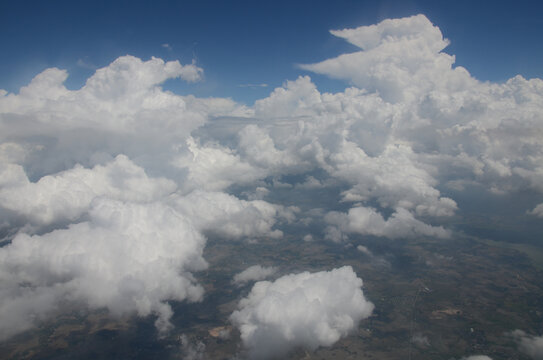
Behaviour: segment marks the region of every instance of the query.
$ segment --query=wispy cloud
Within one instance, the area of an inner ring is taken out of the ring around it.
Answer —
[[[84,60],[80,58],[79,58],[76,63],[77,66],[82,68],[92,70],[96,70],[97,68],[97,66]]]
[[[260,83],[262,84],[240,84],[237,86],[241,87],[258,88],[263,88],[268,87],[268,84],[264,83]]]

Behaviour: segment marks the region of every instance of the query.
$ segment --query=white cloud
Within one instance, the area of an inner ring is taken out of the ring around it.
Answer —
[[[543,336],[536,336],[530,335],[525,332],[521,330],[516,330],[511,333],[512,337],[517,341],[520,351],[531,357],[532,359],[537,360],[543,359]]]
[[[263,267],[260,265],[254,265],[250,267],[235,275],[232,282],[238,286],[243,286],[249,282],[254,281],[259,281],[268,278],[276,273],[277,269],[274,267]]]
[[[303,237],[303,241],[308,242],[312,242],[314,239],[312,235],[311,234],[307,234]]]
[[[357,248],[357,250],[369,256],[373,256],[372,252],[365,246],[361,245],[358,245]]]
[[[119,155],[111,162],[104,166],[98,165],[91,169],[86,169],[81,166],[55,174],[42,177],[39,181],[33,183],[29,181],[21,165],[9,164],[0,164],[0,200],[1,206],[24,216],[31,222],[43,225],[66,220],[73,221],[86,212],[94,199],[105,196],[112,199],[137,202],[147,202],[164,196],[176,190],[176,185],[173,181],[162,178],[151,179],[145,173],[144,169],[136,165],[123,155]]]
[[[297,219],[296,194],[307,193],[314,197],[340,193],[336,201],[343,201],[347,212],[330,212],[325,203],[311,204],[322,209],[307,212],[299,225],[325,220],[325,234],[302,230],[306,240],[322,236],[335,241],[345,241],[351,233],[397,238],[423,236],[446,238],[452,233],[438,224],[443,217],[461,213],[453,195],[471,187],[489,197],[522,191],[543,194],[543,80],[515,77],[501,84],[479,82],[461,67],[454,68],[454,57],[442,52],[448,43],[438,28],[422,15],[385,21],[373,26],[331,32],[362,49],[303,68],[345,80],[354,86],[337,93],[321,92],[307,75],[287,82],[250,108],[225,98],[200,99],[193,96],[179,96],[160,88],[166,79],[201,80],[204,72],[199,66],[154,58],[146,61],[127,55],[96,71],[79,90],[68,90],[64,85],[68,72],[55,68],[44,70],[16,94],[0,90],[0,211],[13,243],[0,249],[7,262],[0,264],[0,299],[6,319],[4,337],[26,328],[57,309],[60,301],[71,299],[116,311],[122,302],[128,311],[159,315],[159,328],[167,328],[168,299],[198,299],[198,288],[189,273],[201,267],[189,265],[182,251],[201,261],[202,233],[234,238],[280,237],[282,224]],[[255,316],[245,322],[282,343],[311,347],[328,343],[314,333],[283,338],[272,332],[283,328]],[[138,221],[145,228],[168,233],[163,243],[152,243],[135,229]],[[169,231],[179,226],[194,246],[174,252],[179,245]],[[155,286],[132,265],[139,261],[150,268],[148,277],[169,275]],[[152,265],[138,259],[134,251],[168,254]],[[129,251],[125,268],[100,254]],[[250,348],[263,340],[244,327],[246,342]],[[118,208],[107,222],[97,212],[99,207]],[[284,200],[289,206],[269,203],[287,190],[294,195]],[[178,224],[152,217],[153,211],[171,214],[165,217],[180,219]],[[98,264],[113,275],[90,275]],[[532,215],[542,216],[541,204],[524,210]],[[165,289],[178,280],[185,283],[169,294]],[[83,282],[94,278],[95,293],[90,293]],[[248,299],[238,315],[253,313]],[[250,200],[242,200],[231,194],[238,190]],[[333,306],[323,304],[324,317]],[[130,295],[118,289],[128,286]],[[123,276],[134,278],[125,284]],[[327,317],[322,322],[332,327]]]
[[[543,217],[543,203],[538,205],[534,208],[534,209],[528,212],[530,214],[539,217]]]
[[[396,102],[411,98],[435,86],[438,80],[441,87],[452,88],[470,82],[469,74],[462,68],[452,69],[454,57],[441,52],[448,45],[448,41],[443,38],[439,28],[435,27],[424,15],[418,15],[400,19],[387,19],[376,25],[336,31],[330,31],[334,35],[342,38],[364,50],[347,54],[315,64],[301,66],[304,69],[327,75],[336,78],[348,80],[358,87],[378,92],[387,101]]]
[[[194,343],[190,341],[188,337],[183,333],[179,338],[181,342],[181,355],[183,360],[202,360],[206,358],[205,353],[205,348],[206,348],[204,343],[200,341]]]
[[[221,192],[208,192],[197,190],[185,196],[173,195],[170,202],[176,209],[190,218],[199,230],[233,238],[268,236],[273,238],[282,237],[282,231],[272,229],[278,218],[292,219],[292,210],[260,200],[245,201]]]
[[[261,84],[241,84],[237,86],[242,87],[248,87],[253,88],[264,87],[268,87],[268,84],[264,83],[259,83]]]
[[[128,203],[114,200],[96,199],[89,212],[89,220],[41,235],[18,234],[10,244],[0,249],[0,278],[2,282],[0,313],[3,320],[0,326],[0,338],[4,339],[35,324],[39,320],[54,315],[63,301],[79,302],[95,309],[106,307],[114,314],[136,313],[141,316],[156,315],[158,329],[165,332],[170,326],[169,319],[173,313],[167,300],[182,300],[197,301],[202,298],[203,288],[195,283],[190,271],[203,270],[207,265],[202,256],[205,239],[193,228],[188,220],[171,208],[160,203],[142,204]]]
[[[255,167],[241,159],[240,156],[230,149],[217,145],[200,145],[192,138],[187,139],[189,153],[180,156],[172,162],[175,167],[188,169],[187,182],[183,185],[188,192],[194,189],[203,189],[212,191],[223,190],[234,184],[238,184],[251,183],[265,175],[265,171]]]
[[[156,327],[162,332],[169,328],[172,310],[168,304],[169,300],[199,301],[203,295],[203,288],[195,282],[192,272],[204,269],[206,264],[202,256],[205,239],[201,231],[216,231],[227,237],[281,236],[281,231],[273,229],[278,217],[290,222],[294,215],[293,209],[259,201],[243,201],[223,193],[206,193],[207,181],[217,175],[215,188],[221,189],[239,180],[244,174],[234,174],[228,179],[229,164],[218,173],[212,164],[229,158],[230,149],[203,147],[209,156],[178,166],[171,165],[178,159],[189,156],[197,146],[189,134],[212,117],[245,115],[252,112],[228,99],[184,97],[162,90],[160,84],[168,79],[179,77],[187,81],[195,81],[201,78],[203,71],[194,64],[182,66],[178,61],[166,62],[155,58],[145,61],[127,55],[96,71],[80,90],[69,90],[63,85],[68,72],[54,68],[45,70],[17,94],[0,93],[0,208],[3,216],[2,231],[12,241],[0,249],[0,316],[4,320],[0,326],[0,338],[5,338],[30,328],[62,311],[61,304],[67,302],[92,308],[108,308],[112,314],[135,313],[141,316],[156,315]],[[214,208],[216,217],[202,216]],[[194,206],[181,206],[194,201]]]
[[[424,236],[440,238],[450,238],[451,232],[441,227],[434,227],[417,220],[410,212],[404,209],[400,208],[386,220],[375,209],[358,206],[351,208],[348,213],[330,212],[325,216],[326,223],[330,224],[327,235],[328,239],[337,242],[344,240],[342,233],[354,233],[366,235],[381,236],[394,239],[403,238],[415,238],[419,236]]]
[[[330,346],[356,328],[360,320],[369,316],[374,308],[373,304],[365,299],[361,289],[362,280],[356,276],[351,267],[343,267],[327,272],[305,273],[286,275],[272,282],[264,281],[256,283],[248,296],[240,301],[239,308],[231,316],[232,322],[239,328],[243,342],[252,358],[263,358],[280,357],[296,346],[314,350],[320,346]]]
[[[92,70],[96,70],[97,68],[96,66],[91,63],[87,62],[87,61],[80,58],[76,61],[76,65],[82,68]]]

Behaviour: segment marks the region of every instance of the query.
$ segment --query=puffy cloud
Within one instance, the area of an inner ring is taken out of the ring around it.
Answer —
[[[200,360],[205,359],[205,344],[199,340],[197,343],[192,343],[185,334],[180,336],[181,346],[181,352],[183,360]]]
[[[521,190],[543,193],[541,163],[543,155],[543,81],[539,79],[528,80],[517,76],[501,84],[479,82],[461,67],[453,67],[454,57],[442,52],[448,43],[438,29],[423,14],[407,18],[386,20],[376,25],[331,32],[363,49],[302,68],[346,80],[357,86],[335,94],[321,93],[307,76],[286,82],[283,87],[274,90],[269,97],[255,102],[255,114],[267,137],[260,140],[261,161],[277,172],[286,171],[287,167],[277,167],[281,152],[288,154],[288,160],[297,162],[301,171],[324,170],[329,177],[347,183],[349,188],[342,192],[343,201],[356,202],[392,210],[405,209],[417,217],[450,216],[459,210],[453,198],[441,195],[444,190],[463,191],[467,188],[487,189],[488,195],[511,194]],[[540,214],[537,208],[530,211],[534,216]]]
[[[287,208],[260,200],[245,201],[221,192],[208,192],[197,190],[185,196],[173,195],[171,198],[173,206],[192,220],[196,227],[201,230],[232,238],[268,236],[275,238],[282,236],[282,231],[272,229],[279,217],[290,221],[295,216],[292,209]]]
[[[135,164],[123,155],[118,155],[113,161],[103,166],[99,164],[90,170],[78,165],[72,169],[55,174],[45,176],[34,183],[30,182],[21,166],[14,164],[3,164],[0,174],[0,198],[1,206],[24,216],[31,222],[42,225],[65,220],[73,221],[87,211],[91,203],[95,198],[104,197],[126,201],[141,202],[151,201],[172,192],[176,189],[176,185],[173,181],[162,178],[150,179],[143,169]]]
[[[369,256],[373,256],[372,252],[365,246],[361,245],[358,245],[357,248],[357,250]]]
[[[396,238],[423,236],[445,238],[451,233],[439,225],[441,217],[461,213],[455,200],[456,193],[475,189],[489,197],[523,191],[543,194],[543,80],[515,77],[501,84],[479,82],[461,67],[454,67],[454,57],[443,52],[448,42],[437,27],[421,14],[410,18],[386,20],[376,25],[331,32],[362,49],[302,68],[348,81],[353,86],[335,94],[320,91],[307,75],[287,82],[250,108],[223,98],[200,99],[193,96],[179,96],[160,88],[165,80],[177,78],[195,82],[203,77],[203,71],[194,64],[124,56],[96,72],[80,90],[68,90],[64,85],[68,72],[54,68],[43,71],[15,95],[0,90],[0,206],[2,235],[13,242],[0,249],[2,255],[0,297],[6,321],[4,337],[28,327],[57,310],[62,301],[72,300],[118,312],[121,303],[127,311],[158,315],[160,328],[167,328],[168,299],[197,300],[202,293],[189,274],[202,267],[203,234],[217,234],[224,238],[280,237],[282,223],[295,220],[298,208],[269,203],[275,198],[295,206],[300,194],[309,194],[303,207],[319,207],[300,222],[299,226],[325,218],[325,235],[302,229],[306,241],[322,236],[341,242],[353,233]],[[326,275],[307,274],[318,286],[294,276],[256,286],[235,315],[247,345],[256,355],[266,336],[278,344],[310,347],[329,344],[328,327],[343,337],[349,327],[336,325],[335,309],[327,299],[317,302],[304,290],[329,286]],[[266,292],[281,283],[290,284],[276,297],[294,310],[297,301],[310,311],[314,305],[322,314],[303,331],[279,315],[276,323],[256,311],[274,297]],[[163,253],[150,264],[138,258],[134,251],[152,254]],[[112,256],[101,257],[103,251],[113,254],[128,251],[118,265]],[[150,228],[165,236],[157,242],[148,241]],[[531,215],[541,216],[541,205],[524,209]],[[335,197],[333,208],[324,203],[323,195]],[[99,208],[119,210],[104,210],[112,219],[101,218]],[[147,270],[148,276],[136,270],[138,261]],[[201,262],[193,266],[184,253]],[[167,276],[155,284],[147,278]],[[364,315],[349,315],[354,324]],[[178,227],[176,241],[168,230]],[[186,237],[191,245],[178,250]],[[159,220],[153,212],[170,214]],[[94,294],[86,290],[93,279]],[[248,201],[231,195],[241,193]],[[339,200],[344,212],[337,212]]]
[[[516,330],[511,333],[511,335],[518,343],[520,350],[527,355],[536,360],[543,359],[543,336],[536,336],[530,335],[525,332],[521,330]]]
[[[289,151],[277,149],[274,142],[268,133],[255,125],[248,125],[241,130],[239,134],[239,147],[244,156],[249,162],[255,166],[263,167],[272,173],[281,172],[289,172],[288,167],[300,166],[301,160],[297,158],[296,154],[290,153]]]
[[[538,205],[532,210],[528,212],[530,213],[528,214],[534,215],[538,217],[543,217],[543,203]]]
[[[140,164],[153,169],[160,166],[160,171],[164,172],[170,161],[187,148],[182,145],[192,131],[205,123],[210,116],[247,114],[246,108],[226,99],[198,99],[191,96],[182,97],[161,89],[160,84],[169,79],[181,77],[187,80],[196,80],[203,70],[192,64],[183,66],[177,61],[166,62],[156,58],[144,61],[132,56],[122,56],[109,65],[96,71],[79,90],[68,90],[63,84],[68,75],[66,71],[54,68],[46,70],[36,76],[28,86],[22,88],[18,94],[3,93],[0,97],[0,140],[1,144],[14,143],[23,149],[24,157],[20,162],[9,158],[4,160],[22,164],[31,178],[40,177],[72,167],[77,163],[88,166],[106,162],[119,154],[123,154]]]
[[[435,26],[423,15],[418,15],[400,19],[387,19],[376,25],[358,27],[360,28],[330,31],[334,35],[342,38],[364,50],[344,55],[315,64],[301,65],[303,69],[350,81],[356,86],[378,92],[385,100],[394,102],[401,101],[406,97],[411,98],[435,86],[438,80],[439,85],[454,89],[472,81],[464,68],[451,69],[454,62],[454,57],[441,52],[448,45],[448,41],[444,39],[439,29]]]
[[[180,156],[172,162],[173,166],[188,170],[187,180],[184,184],[185,191],[190,191],[196,189],[203,189],[212,191],[223,190],[234,184],[239,184],[250,183],[265,176],[266,172],[253,166],[240,158],[238,154],[229,148],[223,147],[217,144],[213,145],[203,145],[203,146],[190,137],[187,141],[189,152]]]
[[[243,286],[249,282],[263,280],[275,274],[278,270],[274,267],[263,267],[259,265],[254,265],[250,267],[235,275],[232,282],[238,286]]]
[[[452,199],[440,197],[440,192],[431,185],[437,184],[432,176],[413,160],[414,155],[410,147],[399,145],[388,146],[379,157],[369,157],[361,149],[351,142],[345,142],[338,153],[333,156],[334,166],[333,174],[348,181],[355,186],[343,193],[345,200],[358,201],[376,199],[382,207],[412,209],[421,215],[445,216],[453,214],[457,206]]]
[[[160,203],[143,204],[129,203],[113,200],[95,199],[89,213],[89,220],[41,235],[18,234],[9,245],[0,248],[0,279],[2,283],[0,313],[3,320],[0,329],[0,337],[4,339],[13,334],[30,327],[39,320],[56,313],[63,301],[79,302],[93,308],[108,308],[114,315],[135,312],[143,317],[154,313],[158,318],[156,324],[160,331],[168,330],[172,311],[166,300],[182,300],[197,301],[202,298],[203,288],[196,284],[190,272],[204,269],[207,265],[202,256],[205,239],[193,227],[188,220],[171,208]]]
[[[294,209],[274,205],[261,200],[243,201],[224,193],[205,192],[206,189],[222,189],[239,181],[251,166],[240,160],[233,150],[222,147],[200,146],[190,133],[214,116],[249,116],[253,111],[228,99],[183,97],[161,89],[160,84],[173,77],[196,82],[204,72],[194,64],[182,66],[178,61],[165,62],[155,58],[145,61],[126,55],[95,72],[81,89],[69,90],[63,84],[67,77],[67,71],[51,68],[39,74],[17,94],[0,93],[0,209],[3,219],[0,226],[6,243],[0,250],[0,315],[4,321],[0,327],[0,338],[4,339],[32,327],[56,314],[66,302],[92,308],[108,308],[112,314],[135,313],[141,316],[156,315],[156,327],[162,332],[169,328],[172,310],[167,301],[200,301],[204,289],[194,281],[192,273],[206,268],[202,253],[206,241],[201,232],[216,232],[229,237],[281,236],[281,231],[273,229],[278,217],[292,222]],[[179,159],[197,157],[180,165]],[[236,173],[231,171],[236,161],[240,162]],[[252,181],[261,175],[256,170]],[[220,170],[213,164],[224,164]],[[230,165],[224,159],[233,159]]]
[[[440,238],[448,238],[451,232],[441,227],[430,226],[418,220],[407,210],[400,208],[386,220],[375,210],[371,208],[361,207],[354,207],[349,210],[347,214],[338,212],[330,212],[325,216],[325,220],[330,226],[327,230],[327,238],[333,241],[338,242],[345,239],[342,233],[354,233],[366,235],[382,236],[394,239],[399,238],[414,238],[420,236],[426,236]]]
[[[461,359],[466,360],[491,360],[493,359],[485,355],[472,355]]]
[[[356,276],[351,267],[346,266],[338,269],[314,273],[306,272],[284,276],[272,282],[267,281],[257,282],[247,297],[240,301],[239,308],[231,316],[232,322],[239,328],[243,342],[252,358],[263,358],[280,357],[296,346],[314,350],[320,346],[330,346],[356,328],[360,320],[369,316],[374,308],[373,304],[365,299],[361,289],[362,280]]]

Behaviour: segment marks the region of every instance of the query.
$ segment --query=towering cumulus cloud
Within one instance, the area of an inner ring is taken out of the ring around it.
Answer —
[[[231,316],[231,320],[240,330],[243,343],[248,349],[250,357],[260,359],[282,356],[295,347],[302,347],[313,350],[320,346],[330,346],[356,328],[360,320],[369,316],[374,308],[373,304],[365,299],[361,289],[362,280],[356,276],[351,267],[344,267],[327,272],[291,274],[282,277],[273,282],[263,281],[256,283],[248,296],[240,301],[239,308]]]
[[[62,311],[63,304],[108,310],[115,315],[130,314],[155,315],[157,329],[162,332],[169,330],[172,311],[169,301],[200,301],[204,290],[195,280],[192,273],[206,268],[207,264],[202,255],[206,240],[203,233],[211,232],[225,238],[281,236],[282,232],[273,228],[277,218],[292,218],[293,210],[261,200],[245,201],[222,192],[207,192],[208,188],[221,191],[225,185],[205,187],[207,179],[224,176],[202,161],[213,161],[233,151],[221,149],[206,158],[179,165],[179,159],[188,158],[195,151],[206,151],[205,144],[198,149],[189,134],[213,116],[246,114],[248,110],[227,99],[201,99],[178,96],[162,90],[159,84],[172,77],[197,82],[204,71],[195,65],[181,65],[178,61],[166,62],[155,58],[145,61],[126,55],[96,72],[79,91],[64,88],[67,72],[50,68],[37,76],[17,94],[0,93],[0,228],[3,245],[0,252],[0,340],[33,327]],[[226,179],[216,178],[218,184],[228,183]]]

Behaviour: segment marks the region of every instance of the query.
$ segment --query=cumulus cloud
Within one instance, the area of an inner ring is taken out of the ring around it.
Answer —
[[[539,217],[543,217],[543,203],[538,205],[534,208],[534,209],[528,212],[530,214]]]
[[[530,335],[525,332],[521,330],[516,330],[511,333],[511,335],[517,342],[520,350],[527,355],[536,360],[543,359],[543,336],[536,336]]]
[[[338,242],[344,239],[342,233],[354,233],[366,235],[382,236],[394,239],[397,238],[414,238],[420,236],[424,236],[440,238],[448,238],[451,232],[441,227],[431,226],[415,219],[409,211],[400,208],[386,220],[375,210],[371,208],[361,207],[354,207],[349,210],[347,214],[336,212],[330,212],[325,216],[325,220],[330,226],[327,230],[327,237],[333,241]]]
[[[184,217],[171,208],[160,203],[143,204],[129,203],[116,200],[96,199],[89,212],[89,220],[41,235],[18,234],[10,244],[0,249],[0,278],[2,282],[0,313],[3,320],[0,329],[0,337],[4,338],[34,325],[41,319],[55,313],[63,301],[79,302],[95,309],[107,307],[113,314],[137,313],[142,316],[153,314],[158,317],[156,325],[163,332],[170,327],[169,319],[173,313],[167,300],[182,300],[197,301],[202,298],[203,290],[195,281],[190,272],[204,269],[207,265],[202,256],[205,240]]]
[[[228,163],[219,172],[213,165],[236,151],[209,145],[201,146],[208,156],[178,165],[178,159],[193,156],[199,145],[189,134],[215,116],[236,116],[247,114],[248,110],[228,99],[184,97],[163,90],[159,85],[167,79],[178,78],[188,81],[200,80],[203,70],[194,64],[182,65],[177,61],[168,62],[155,58],[146,61],[130,56],[124,56],[94,73],[80,90],[69,90],[63,85],[68,72],[56,68],[48,69],[39,74],[17,94],[0,93],[0,212],[3,218],[2,231],[6,245],[0,248],[0,314],[3,320],[0,326],[0,338],[4,339],[39,324],[62,310],[62,304],[68,302],[93,309],[107,308],[114,316],[128,313],[156,317],[156,327],[162,333],[169,329],[172,310],[167,301],[200,301],[204,291],[191,274],[208,266],[201,255],[206,242],[203,233],[216,232],[228,238],[268,236],[279,237],[282,231],[273,228],[277,220],[292,221],[295,210],[259,200],[243,201],[229,194],[206,191],[224,188],[240,179],[239,173],[228,178]],[[206,184],[215,176],[217,185]]]
[[[232,238],[268,236],[274,238],[280,237],[284,234],[280,230],[272,229],[278,218],[293,219],[295,209],[291,209],[259,200],[246,201],[221,192],[207,192],[200,190],[196,190],[185,196],[174,194],[171,198],[174,207],[193,220],[196,227],[200,230]]]
[[[205,359],[205,344],[200,341],[194,343],[190,341],[188,337],[184,334],[179,337],[181,344],[181,352],[183,360],[200,360]]]
[[[63,84],[68,75],[66,71],[54,68],[48,69],[37,75],[28,86],[21,88],[18,94],[3,94],[0,98],[0,140],[2,144],[14,143],[21,148],[23,159],[4,159],[8,162],[16,162],[24,167],[30,178],[40,177],[72,167],[77,163],[87,167],[109,161],[117,155],[122,154],[149,168],[160,167],[161,172],[181,152],[187,149],[182,145],[191,132],[206,122],[209,116],[245,113],[242,107],[227,99],[197,99],[191,96],[183,97],[161,89],[160,84],[169,79],[180,77],[187,80],[196,80],[202,70],[195,65],[182,65],[177,61],[166,62],[156,58],[144,61],[130,55],[118,58],[108,66],[97,70],[80,90],[68,90]],[[4,158],[13,154],[5,153]]]
[[[203,80],[203,70],[194,63],[183,65],[179,62],[123,56],[95,72],[79,90],[65,88],[66,71],[55,68],[44,70],[17,93],[0,92],[0,224],[6,245],[0,249],[0,310],[6,320],[1,337],[29,328],[59,309],[61,301],[73,301],[97,308],[157,315],[159,329],[166,329],[171,312],[167,300],[197,301],[203,294],[190,273],[205,267],[201,254],[207,234],[226,239],[281,237],[283,224],[295,221],[300,213],[297,194],[309,194],[303,206],[320,210],[306,213],[299,226],[319,221],[325,225],[323,235],[312,229],[302,230],[306,241],[322,237],[335,241],[346,241],[352,233],[397,239],[419,237],[449,238],[451,232],[439,225],[443,218],[463,212],[454,198],[458,193],[475,190],[488,197],[526,191],[540,196],[543,192],[543,80],[518,76],[499,84],[477,81],[462,67],[454,67],[454,56],[443,52],[448,43],[439,29],[422,15],[399,19],[387,19],[376,25],[332,31],[361,50],[306,66],[302,69],[346,80],[352,86],[334,94],[320,91],[308,75],[289,80],[249,108],[230,99],[181,96],[165,90],[160,85],[171,78],[191,82]],[[344,335],[371,310],[351,269],[326,273],[290,275],[273,283],[258,283],[232,319],[241,329],[244,341],[254,354],[275,345],[312,347],[329,345]],[[288,309],[302,303],[304,310],[319,312],[304,331],[279,316],[276,323],[258,312],[274,298]],[[363,305],[363,314],[346,307],[347,314],[338,311],[324,295],[317,300],[311,295],[333,285],[329,278],[349,280],[337,293]],[[523,211],[541,217],[541,205],[531,204]],[[325,196],[333,196],[334,206],[324,203]],[[289,189],[288,199],[277,195]],[[151,232],[161,239],[151,242]],[[152,261],[139,258],[144,252]]]
[[[267,150],[261,161],[276,172],[318,169],[324,170],[329,177],[349,185],[342,193],[343,201],[361,203],[366,207],[377,202],[380,207],[399,214],[407,210],[412,216],[401,217],[413,226],[412,218],[452,216],[459,210],[454,198],[441,195],[444,190],[464,191],[469,188],[483,189],[490,196],[526,191],[542,193],[541,159],[543,155],[543,120],[541,116],[543,81],[539,79],[527,80],[518,75],[502,84],[481,83],[461,67],[454,67],[454,57],[443,52],[448,42],[434,25],[423,14],[401,19],[388,19],[376,25],[331,32],[360,47],[361,51],[301,67],[307,70],[347,80],[356,86],[334,94],[320,92],[307,75],[286,83],[272,92],[269,97],[255,102],[255,114],[268,137],[260,142]],[[279,165],[279,159],[297,163],[299,167]],[[540,209],[536,207],[530,213],[537,216]],[[306,185],[319,185],[315,180]],[[380,231],[382,237],[390,232]],[[278,156],[282,151],[289,156]]]
[[[98,164],[90,170],[78,165],[71,169],[55,174],[45,176],[34,183],[29,181],[22,166],[14,164],[0,164],[1,169],[0,176],[0,206],[22,215],[30,222],[43,225],[66,220],[73,221],[87,211],[92,201],[99,197],[106,197],[126,201],[143,202],[158,198],[172,192],[176,189],[176,185],[173,181],[162,178],[150,179],[143,169],[135,164],[123,155],[118,155],[113,161],[103,166]]]
[[[275,274],[278,270],[274,267],[263,267],[260,265],[254,265],[250,267],[235,275],[232,282],[238,286],[243,286],[249,282],[263,280]]]
[[[401,19],[387,19],[376,25],[359,27],[360,28],[330,31],[334,35],[343,39],[364,50],[339,56],[316,64],[302,65],[304,69],[331,76],[336,78],[348,80],[358,87],[376,91],[387,101],[402,101],[407,96],[418,95],[422,91],[432,88],[436,83],[431,79],[436,76],[440,80],[444,80],[449,89],[470,82],[469,74],[463,68],[451,69],[455,57],[441,52],[449,43],[442,35],[440,29],[434,26],[423,14]]]
[[[280,357],[295,347],[302,347],[313,350],[320,346],[330,346],[356,328],[360,320],[369,316],[374,308],[373,304],[366,300],[361,289],[362,280],[356,276],[351,267],[346,266],[338,269],[314,273],[306,272],[284,276],[272,282],[267,281],[257,282],[247,297],[240,301],[238,308],[231,316],[232,322],[239,328],[243,342],[252,358],[263,358]]]

